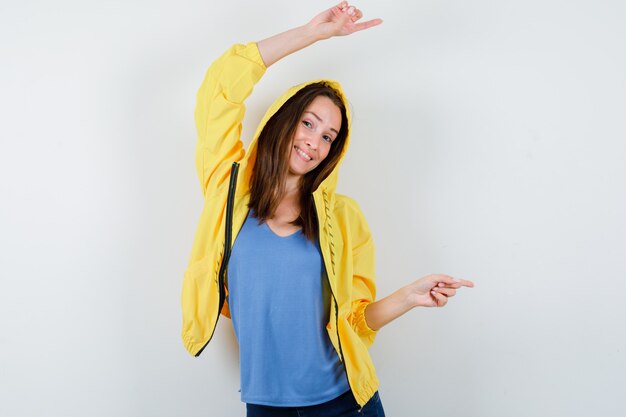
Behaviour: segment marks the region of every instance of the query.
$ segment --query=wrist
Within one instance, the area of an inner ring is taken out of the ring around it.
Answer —
[[[403,287],[398,290],[398,299],[403,305],[403,306],[407,311],[419,306],[416,299],[414,292],[408,284],[407,286]]]
[[[312,44],[318,41],[324,40],[329,38],[329,36],[325,36],[324,34],[320,32],[318,27],[309,22],[309,23],[297,28],[302,34],[302,36],[306,41],[307,43]]]

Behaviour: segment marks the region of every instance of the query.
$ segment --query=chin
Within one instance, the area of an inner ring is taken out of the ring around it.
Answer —
[[[319,164],[314,165],[310,163],[305,166],[300,162],[303,162],[297,159],[291,163],[289,169],[289,173],[293,175],[297,175],[302,176],[307,174],[315,169]],[[298,158],[298,156],[294,155],[294,158]]]
[[[290,168],[289,171],[290,174],[296,176],[303,176],[309,173],[311,171],[304,171],[300,169],[296,169]]]

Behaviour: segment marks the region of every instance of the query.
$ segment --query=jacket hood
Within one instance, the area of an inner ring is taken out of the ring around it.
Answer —
[[[338,92],[346,110],[346,115],[348,123],[348,129],[344,145],[338,163],[328,177],[323,180],[319,187],[334,193],[338,179],[338,171],[349,146],[352,119],[348,102],[346,98],[345,93],[339,82],[332,80],[321,79],[310,81],[291,87],[277,99],[273,103],[268,109],[258,126],[252,140],[249,145],[243,161],[245,167],[244,176],[244,184],[251,184],[252,171],[256,160],[258,138],[261,132],[269,120],[283,105],[288,100],[303,88],[311,84],[318,83],[322,83],[332,88]]]

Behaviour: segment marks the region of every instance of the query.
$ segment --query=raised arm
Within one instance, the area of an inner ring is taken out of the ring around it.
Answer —
[[[361,10],[343,1],[337,5],[319,14],[306,24],[276,35],[258,42],[258,49],[267,68],[284,57],[316,42],[336,36],[344,36],[382,24],[382,19],[375,19],[363,22],[359,22],[363,15]]]
[[[197,94],[194,116],[197,130],[196,158],[196,167],[203,195],[207,198],[215,191],[228,182],[231,163],[244,157],[244,146],[240,139],[242,122],[245,111],[244,101],[251,93],[255,84],[259,81],[266,70],[255,43],[244,45],[238,44],[233,46],[211,64]]]
[[[255,84],[259,81],[268,67],[280,59],[317,41],[336,36],[346,35],[381,24],[382,20],[376,19],[359,23],[363,13],[345,1],[317,15],[308,23],[258,42],[252,42],[246,45],[234,45],[214,62],[210,66],[197,95],[195,118],[198,135],[196,150],[196,167],[203,194],[207,197],[214,191],[227,184],[232,162],[240,160],[244,155],[244,146],[240,139],[241,125],[245,111],[244,101],[251,93]]]

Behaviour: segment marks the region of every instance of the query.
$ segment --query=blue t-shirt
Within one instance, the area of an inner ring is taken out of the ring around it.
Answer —
[[[289,236],[281,237],[275,234],[266,223],[260,224],[250,212],[235,241],[228,266],[229,308],[240,349],[241,399],[247,403],[276,406],[304,406],[322,403],[337,397],[349,389],[344,367],[330,341],[325,327],[328,322],[331,296],[318,243],[314,244],[305,237],[301,230]]]

